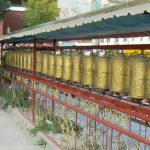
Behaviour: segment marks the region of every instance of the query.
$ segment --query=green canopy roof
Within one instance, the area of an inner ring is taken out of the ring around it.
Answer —
[[[31,41],[35,38],[34,37],[38,40],[55,39],[68,39],[90,37],[108,35],[113,35],[126,33],[139,32],[145,32],[149,33],[150,31],[150,4],[149,0],[144,0],[142,1],[136,0],[130,2],[119,5],[101,10],[81,15],[74,17],[47,23],[30,28],[22,30],[21,31],[12,33],[1,38],[1,41],[4,43],[9,42],[7,43],[12,43],[27,42]]]

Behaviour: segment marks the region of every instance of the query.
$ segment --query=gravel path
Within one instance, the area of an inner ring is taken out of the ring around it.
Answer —
[[[4,111],[0,109],[0,150],[43,150],[43,148],[42,148],[35,144],[35,143],[31,137],[24,131],[20,128],[19,127],[11,117],[11,115],[7,112]]]

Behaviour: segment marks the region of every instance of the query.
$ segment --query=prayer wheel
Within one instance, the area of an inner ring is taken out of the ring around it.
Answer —
[[[130,63],[129,59],[126,59],[125,62],[125,91],[128,92],[129,92],[130,76],[129,78],[130,72]]]
[[[119,57],[119,56],[117,57],[112,57],[110,63],[111,61],[111,84],[110,89],[112,92],[121,93],[125,92],[125,64],[126,66],[125,62],[125,58],[123,57]]]
[[[146,79],[145,81],[146,71],[146,60],[142,58],[136,58],[129,61],[131,62],[130,65],[130,84],[129,95],[131,98],[140,99],[144,98],[145,96],[145,83]]]
[[[150,59],[149,59],[146,64],[146,77],[145,90],[145,95],[147,99],[150,99]]]
[[[5,65],[8,66],[8,54],[9,56],[8,52],[5,52]]]
[[[20,59],[20,69],[23,69],[23,53],[21,52],[19,53]]]
[[[27,64],[26,67],[27,65],[27,70],[32,71],[33,71],[33,53],[32,52],[27,52],[26,54],[27,60]]]
[[[23,69],[26,70],[27,68],[27,53],[25,51],[23,54]]]
[[[55,77],[58,78],[62,78],[62,55],[55,55]]]
[[[20,62],[19,57],[19,52],[16,52],[16,68],[19,68],[19,60]]]
[[[48,66],[49,70],[48,68],[48,74],[49,76],[54,77],[54,64],[55,60],[54,62],[55,58],[55,55],[53,54],[49,54],[48,63],[49,68]]]
[[[62,64],[63,62],[62,67],[62,79],[67,80],[71,80],[71,55],[63,55],[62,60]]]
[[[41,52],[39,50],[36,55],[36,71],[37,73],[41,73],[42,71],[42,66],[41,65],[42,61]]]
[[[109,76],[108,77],[109,73],[109,58],[107,57],[98,57],[95,59],[95,63],[94,76],[94,87],[96,88],[105,89],[109,89],[109,82],[108,78]]]
[[[42,55],[42,73],[46,75],[47,73],[48,75],[48,53],[46,52],[42,52],[41,57]]]
[[[8,66],[11,66],[12,57],[11,52],[10,50],[8,53]]]
[[[81,83],[84,85],[88,86],[92,86],[93,84],[93,69],[94,57],[92,56],[82,56],[81,61],[81,73],[82,71],[81,76]]]
[[[71,72],[71,81],[80,83],[81,79],[81,73],[80,66],[81,56],[79,55],[72,55],[71,59],[72,63]]]
[[[17,55],[15,51],[14,53],[14,67],[18,66],[17,65]]]
[[[14,67],[14,53],[16,52],[12,51],[12,67]]]

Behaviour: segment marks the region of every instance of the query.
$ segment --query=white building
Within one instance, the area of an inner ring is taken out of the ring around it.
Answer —
[[[79,14],[84,13],[90,11],[91,11],[91,0],[58,0],[58,6],[60,9],[60,14],[59,19],[61,19],[74,16],[79,15]]]

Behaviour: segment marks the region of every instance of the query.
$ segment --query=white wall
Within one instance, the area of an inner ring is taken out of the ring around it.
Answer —
[[[60,11],[60,17],[59,17],[60,19],[69,17],[77,15],[83,13],[90,11],[91,10],[90,6],[91,8],[91,0],[58,0],[58,6],[61,10]]]

